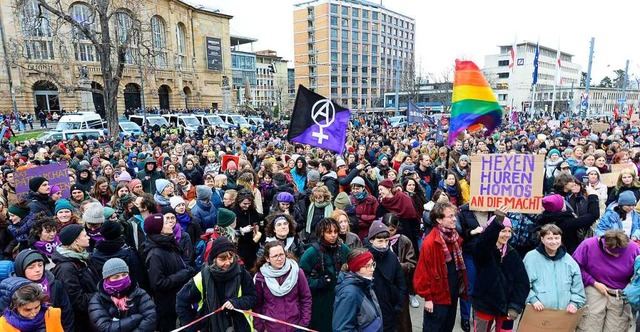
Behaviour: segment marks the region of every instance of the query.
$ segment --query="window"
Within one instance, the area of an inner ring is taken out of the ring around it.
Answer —
[[[349,24],[348,23],[348,19],[346,18],[342,18],[341,21],[341,26],[344,28],[348,28]]]
[[[53,45],[51,29],[46,11],[41,12],[36,0],[26,0],[21,15],[22,33],[25,40],[25,55],[27,59],[42,60],[50,60],[54,59]]]
[[[345,41],[341,42],[341,50],[344,52],[348,52],[349,48],[349,43]]]
[[[359,16],[359,9],[357,8],[352,8],[352,16],[357,17]]]
[[[337,38],[338,36],[338,30],[334,28],[331,28],[331,38]]]
[[[330,21],[331,26],[337,26],[338,24],[338,17],[336,16],[331,16]]]
[[[363,32],[362,35],[362,42],[368,42],[369,38],[369,33],[365,32]]]
[[[378,42],[378,35],[374,33],[373,35],[372,33],[372,43],[377,44]]]
[[[373,54],[377,54],[378,52],[378,46],[376,45],[372,45],[371,48],[371,53]]]
[[[508,72],[506,73],[498,73],[498,78],[509,78],[509,74]]]
[[[342,76],[341,81],[343,85],[347,85],[348,83],[348,76]]]
[[[334,63],[338,61],[338,54],[335,52],[331,52],[331,62],[335,62]]]
[[[341,36],[342,40],[348,40],[349,32],[348,30],[341,30]]]
[[[343,7],[342,5],[341,10],[342,15],[348,15],[349,13],[349,8],[344,6]]]
[[[372,20],[377,21],[378,19],[378,12],[372,12]]]
[[[134,64],[135,62],[134,51],[132,47],[136,43],[132,43],[135,37],[133,26],[133,21],[130,15],[127,12],[122,11],[115,13],[115,39],[117,43],[117,47],[121,47],[125,48],[125,57],[124,62],[127,64]]]
[[[369,18],[369,11],[367,10],[363,10],[362,13],[362,17],[365,18]]]
[[[367,64],[369,60],[369,56],[367,55],[362,55],[362,62],[366,64],[366,62]]]
[[[359,27],[359,20],[355,20],[355,18],[352,22],[352,25],[354,29],[358,29]]]
[[[369,30],[369,23],[367,21],[363,21],[362,24],[362,29],[365,30]]]
[[[509,64],[509,60],[499,60],[498,62],[498,66],[508,66]]]
[[[353,44],[352,45],[352,52],[356,53],[359,52],[359,44],[355,43]]]
[[[164,20],[158,16],[154,16],[151,20],[152,43],[154,52],[154,59],[155,65],[159,68],[163,68],[167,67],[167,58],[166,37],[165,32],[166,32]]]
[[[342,63],[348,63],[348,54],[346,53],[342,53],[341,58]]]
[[[333,50],[337,50],[338,46],[338,42],[336,40],[332,40],[331,43],[331,48],[332,52]],[[337,36],[338,35],[334,36],[337,37]],[[333,35],[332,37],[334,37]]]
[[[187,49],[186,42],[186,31],[184,24],[180,23],[176,26],[176,31],[177,45],[176,49],[178,54],[177,55],[177,68],[181,70],[185,68],[186,62]]]
[[[353,31],[352,34],[352,41],[358,41],[359,39],[359,33],[357,31]]]
[[[358,56],[357,54],[353,54],[352,57],[352,64],[357,64],[358,62]]]
[[[338,5],[334,4],[331,4],[330,9],[331,13],[338,13]]]
[[[338,78],[337,76],[333,76],[332,74],[331,79],[331,83],[333,84],[337,84],[338,82]]]

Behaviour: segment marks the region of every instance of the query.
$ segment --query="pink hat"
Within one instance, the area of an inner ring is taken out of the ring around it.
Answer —
[[[61,188],[57,185],[52,185],[50,189],[50,193],[51,195],[61,192]]]
[[[227,164],[226,168],[229,169],[233,169],[237,170],[237,166],[235,162],[232,160],[230,160]]]
[[[552,212],[561,212],[564,207],[564,200],[562,196],[558,194],[554,194],[554,195],[547,196],[542,199],[542,205],[545,211]]]
[[[119,182],[125,181],[130,182],[132,179],[131,175],[126,171],[124,171],[119,175],[118,179],[118,183]]]

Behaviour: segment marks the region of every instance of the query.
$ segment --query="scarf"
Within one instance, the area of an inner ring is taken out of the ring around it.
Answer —
[[[52,241],[43,241],[39,240],[34,243],[34,248],[43,254],[48,257],[52,257],[51,256],[55,250],[60,244],[60,242],[58,236],[56,235],[54,240]]]
[[[219,283],[225,282],[230,280],[240,273],[240,267],[238,263],[237,256],[233,262],[227,270],[223,270],[218,267],[215,263],[210,265],[209,271],[211,274],[215,282],[221,282]]]
[[[333,211],[333,207],[330,202],[325,202],[319,203],[313,202],[310,206],[308,210],[307,217],[307,221],[306,225],[305,230],[307,234],[310,234],[311,232],[312,223],[315,210],[315,208],[324,208],[324,217],[326,218],[330,217]]]
[[[270,264],[264,264],[260,267],[260,271],[265,278],[265,282],[271,293],[277,297],[282,297],[286,295],[297,285],[299,270],[297,263],[287,258],[285,261],[285,265],[279,270],[274,269]],[[287,274],[289,273],[281,285],[277,279]]]
[[[188,213],[184,213],[182,214],[178,214],[177,217],[178,224],[179,224],[183,231],[187,231],[187,229],[191,222],[191,218]]]
[[[160,234],[152,234],[148,235],[148,239],[150,239],[153,243],[159,247],[165,248],[173,251],[177,253],[181,256],[183,255],[183,250],[178,244],[173,234],[168,236]]]
[[[241,275],[242,271],[236,257],[230,267],[225,272],[219,268],[214,264],[211,264],[209,268],[203,268],[202,273],[203,287],[207,295],[207,305],[210,311],[220,307],[225,302],[219,302],[229,299],[236,299],[238,296],[238,292],[241,287]],[[209,327],[209,331],[222,331],[220,332],[234,331],[232,320],[232,314],[227,314],[223,313],[218,315],[214,315],[210,318]],[[220,292],[225,294],[218,294]]]
[[[393,251],[393,247],[397,242],[401,235],[401,234],[397,233],[399,234],[392,235],[394,236],[389,237],[389,245],[392,249]]]
[[[358,193],[354,193],[353,196],[356,200],[360,202],[367,198],[367,194],[366,190],[362,190],[364,191]]]
[[[41,286],[43,292],[48,296],[50,296],[50,283],[46,275],[46,273],[43,273],[43,276],[41,280],[34,282]]]
[[[70,249],[65,248],[59,245],[56,249],[57,252],[63,256],[68,258],[82,260],[80,261],[86,262],[89,258],[89,254],[86,250],[82,252],[77,252]]]
[[[100,232],[100,229],[94,230],[96,231],[92,230],[86,229],[86,233],[90,238],[91,239],[95,241],[95,242],[104,241],[104,237],[103,236]]]
[[[25,318],[21,316],[16,312],[9,309],[10,308],[5,308],[4,312],[4,316],[7,322],[12,326],[22,332],[31,332],[42,331],[46,328],[45,325],[45,312],[49,309],[44,303],[41,306],[40,312],[32,319]]]
[[[294,242],[294,238],[290,236],[283,240],[284,239],[280,239],[274,236],[275,237],[266,237],[265,242],[266,243],[274,241],[279,241],[283,243],[284,243],[285,248],[284,246],[285,251],[289,251],[290,248]]]
[[[456,187],[453,187],[448,185],[444,183],[444,180],[440,180],[439,185],[439,187],[444,189],[450,197],[457,197],[458,193],[458,191]]]
[[[457,163],[455,166],[456,167],[456,171],[460,174],[460,179],[465,179],[467,174],[467,170],[465,169],[461,169]]]
[[[126,289],[131,285],[131,280],[129,276],[125,276],[127,277],[115,281],[111,281],[107,279],[103,279],[103,288],[106,293],[110,295],[115,295],[118,293],[120,293]]]
[[[154,201],[159,205],[163,207],[166,206],[170,206],[170,203],[169,199],[161,195],[162,194],[155,193],[154,196]]]
[[[180,224],[176,224],[174,227],[173,231],[173,235],[175,239],[176,243],[179,243],[181,238],[182,238],[182,229]]]
[[[386,197],[381,200],[382,206],[390,212],[395,214],[401,219],[407,219],[418,218],[417,213],[412,200],[409,196],[402,192],[398,191],[390,197]]]
[[[454,259],[455,265],[457,271],[461,271],[466,269],[462,255],[462,251],[458,242],[459,236],[457,232],[453,229],[447,229],[442,226],[439,223],[437,227],[440,232],[441,237],[445,244],[443,247],[443,253],[445,257],[445,262],[451,262],[451,260]],[[447,244],[451,244],[453,247],[453,257],[452,259],[451,251],[450,253]]]

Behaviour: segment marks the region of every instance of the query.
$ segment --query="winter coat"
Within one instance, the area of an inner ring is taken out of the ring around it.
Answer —
[[[538,248],[529,252],[525,257],[523,261],[529,277],[530,285],[530,289],[526,304],[533,304],[539,300],[546,308],[561,310],[565,310],[569,304],[573,304],[578,308],[582,307],[586,301],[586,297],[580,269],[577,263],[571,256],[567,254],[566,249],[560,247],[554,257],[550,257],[546,252],[543,244],[540,244]]]
[[[91,326],[88,314],[88,308],[90,300],[96,290],[96,286],[100,279],[98,275],[88,263],[79,259],[64,256],[57,251],[52,254],[52,261],[56,264],[52,271],[56,277],[63,285],[73,306],[75,319],[75,331],[81,332],[90,331]]]
[[[636,201],[640,201],[640,188],[634,187],[624,187],[618,188],[614,187],[611,191],[606,202],[607,206],[614,202],[617,202],[618,199],[620,194],[625,191],[631,191],[634,195],[636,199]]]
[[[387,247],[387,251],[381,251],[373,247],[369,241],[366,241],[369,251],[373,254],[376,265],[373,276],[373,287],[384,319],[383,321],[384,331],[391,332],[396,330],[398,323],[398,318],[404,302],[408,295],[406,281],[397,255]]]
[[[198,185],[202,185],[204,182],[202,174],[198,169],[194,167],[192,170],[183,169],[182,173],[186,176],[187,180],[192,184],[192,188]]]
[[[143,186],[143,190],[147,193],[152,194],[152,195],[156,193],[156,186],[155,182],[159,179],[164,178],[164,173],[159,171],[155,167],[153,171],[149,172],[145,169],[137,173],[137,178],[141,180]]]
[[[364,200],[360,201],[356,200],[352,195],[350,196],[351,204],[355,206],[355,213],[357,217],[358,221],[358,235],[362,241],[367,235],[372,222],[377,218],[376,214],[378,209],[379,204],[377,199],[373,196],[368,193]]]
[[[26,198],[29,202],[28,204],[31,213],[36,214],[39,212],[44,212],[47,216],[51,217],[55,216],[54,211],[54,203],[50,196],[31,191],[30,190]]]
[[[447,266],[443,252],[443,247],[447,245],[443,240],[440,232],[438,228],[433,228],[423,241],[420,252],[414,275],[413,282],[415,292],[427,301],[433,301],[434,304],[443,305],[452,305]],[[465,269],[462,275],[464,284],[468,286],[467,273]],[[462,294],[458,294],[464,299],[467,299],[467,287],[464,287]],[[462,245],[462,240],[460,237],[457,242]]]
[[[200,272],[186,283],[179,292],[175,308],[179,318],[180,322],[183,326],[204,315],[218,308],[211,308],[209,303],[218,303],[218,307],[228,301],[232,302],[236,309],[250,310],[255,307],[257,298],[255,285],[250,275],[241,264],[239,270],[238,275],[233,276],[227,282],[216,284],[211,272],[206,267]],[[233,311],[225,310],[217,315],[223,316],[231,321],[234,327],[234,331],[250,331],[249,323],[243,314]],[[210,318],[190,327],[185,331],[192,332],[198,331],[203,332],[218,332],[213,326],[217,323]],[[236,282],[239,288],[238,295],[234,294],[234,297],[228,298],[219,292],[233,286]],[[202,305],[195,310],[194,305],[200,305],[200,300]],[[212,298],[217,295],[219,295],[217,299]]]
[[[253,241],[253,232],[249,232],[238,237],[238,255],[247,267],[253,267],[256,260],[256,254],[259,248],[259,244]],[[237,207],[232,210],[236,215],[236,230],[240,230],[240,228],[252,225],[259,225],[263,222],[263,218],[255,209],[251,209],[244,211],[239,207]]]
[[[493,221],[476,241],[473,254],[476,268],[476,279],[471,301],[474,309],[486,314],[496,317],[503,317],[507,315],[509,309],[515,309],[519,314],[523,312],[530,287],[527,272],[517,251],[507,244],[506,254],[502,258],[502,251],[497,249],[496,244],[500,232],[504,227],[501,223]]]
[[[595,236],[603,236],[606,231],[611,230],[623,230],[622,220],[620,216],[618,211],[621,211],[617,204],[618,203],[612,203],[607,209],[602,217],[599,222],[595,230]],[[631,213],[632,225],[630,234],[627,234],[630,238],[635,237],[636,239],[640,239],[640,216],[634,209],[629,213]]]
[[[122,238],[114,240],[104,240],[97,243],[92,253],[90,264],[100,277],[102,274],[102,269],[106,261],[112,258],[120,258],[126,263],[129,268],[130,279],[135,283],[147,287],[148,283],[146,275],[146,271],[141,263],[137,252],[132,248],[128,246]]]
[[[334,290],[340,269],[340,266],[347,263],[347,256],[350,250],[345,244],[341,244],[336,250],[340,252],[328,252],[319,245],[321,253],[314,245],[306,250],[300,259],[299,266],[304,272],[313,296],[311,321],[309,327],[319,331],[331,331],[331,320],[335,298]],[[325,275],[331,279],[330,283],[322,288],[318,281]],[[335,262],[335,258],[340,258],[339,262]]]
[[[195,204],[191,210],[191,215],[200,220],[200,225],[201,229],[205,231],[210,228],[213,228],[217,223],[217,210],[215,206],[210,202],[205,202],[197,199]]]
[[[144,221],[141,215],[135,215],[127,220],[120,223],[123,229],[122,234],[126,244],[135,250],[141,254],[143,245],[146,239],[146,235],[143,229]]]
[[[568,253],[572,254],[580,243],[584,240],[580,235],[579,232],[589,229],[596,221],[599,216],[599,209],[596,195],[589,195],[588,200],[587,214],[578,217],[569,209],[559,212],[551,212],[545,211],[537,217],[536,223],[541,226],[551,223],[555,224],[562,229],[563,233],[562,241],[566,248]]]
[[[61,320],[61,314],[60,309],[51,307],[49,307],[44,314],[44,324],[40,327],[45,329],[41,331],[52,332],[62,332],[63,328],[60,322]],[[5,332],[21,332],[19,329],[9,324],[4,316],[0,318],[0,331]]]
[[[348,332],[383,332],[383,318],[387,318],[382,312],[371,281],[361,277],[354,273],[350,272],[341,272],[339,276],[335,291],[336,292],[332,323],[333,331]]]
[[[408,288],[412,286],[414,272],[417,262],[417,258],[411,240],[403,234],[396,234],[390,238],[391,249],[397,256],[400,263],[407,287]],[[399,316],[398,327],[398,332],[403,332],[412,331],[412,325],[409,304],[409,298],[407,293],[403,301],[403,306]]]
[[[331,197],[334,198],[338,195],[339,191],[339,184],[337,178],[337,174],[333,171],[329,171],[328,173],[322,174],[319,183],[321,183],[326,186],[330,193],[331,193]]]
[[[302,326],[308,326],[311,319],[312,296],[303,269],[298,270],[298,277],[297,284],[286,295],[279,297],[273,294],[267,285],[264,277],[259,270],[255,277],[255,283],[257,298],[257,302],[253,311],[287,322]],[[254,321],[254,327],[259,332],[265,331],[272,332],[291,332],[296,330],[294,328],[256,318]],[[285,280],[288,274],[277,279],[281,282]]]
[[[156,313],[156,307],[150,296],[144,290],[140,288],[134,283],[125,290],[121,296],[125,296],[131,300],[127,301],[128,310],[124,311],[120,311],[115,305],[110,295],[105,292],[103,286],[103,281],[98,284],[98,290],[93,296],[89,305],[89,315],[95,331],[104,332],[110,332],[114,331],[123,332],[151,332],[155,331],[157,318]]]
[[[476,239],[478,238],[479,234],[472,235],[470,232],[480,226],[481,226],[477,219],[476,215],[469,208],[469,204],[465,204],[459,207],[459,212],[457,218],[456,218],[460,228],[460,235],[464,241],[462,247],[462,251],[465,253],[471,254]],[[494,214],[490,211],[488,216],[489,218]]]
[[[153,297],[156,305],[158,316],[165,315],[175,316],[175,311],[176,295],[182,287],[193,275],[193,270],[187,267],[182,258],[182,254],[181,250],[175,241],[169,241],[164,238],[162,242],[157,240],[158,236],[153,235],[147,238],[143,247],[143,256],[149,279],[150,293]]]

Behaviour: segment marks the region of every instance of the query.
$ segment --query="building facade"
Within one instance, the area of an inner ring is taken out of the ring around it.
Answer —
[[[255,91],[255,95],[253,104],[255,108],[261,109],[267,112],[273,112],[274,108],[282,109],[288,97],[288,61],[278,56],[276,51],[270,50],[255,51],[256,56],[257,84]]]
[[[380,5],[366,1],[352,0],[314,0],[294,5],[294,63],[296,79],[296,85],[300,84],[353,110],[358,110],[375,107],[382,107],[384,94],[395,89],[396,81],[403,82],[415,75],[415,19],[390,10]]]
[[[515,55],[516,64],[511,69],[509,65],[511,58],[510,52],[513,47],[512,45],[505,45],[499,46],[499,53],[485,56],[485,63],[484,70],[487,75],[487,79],[492,87],[501,106],[521,110],[528,110],[531,104],[532,96],[532,85],[536,47],[536,42],[517,43]],[[558,111],[568,110],[576,107],[575,98],[580,92],[581,65],[572,62],[573,55],[560,50],[560,59],[561,67],[560,71],[561,83],[556,85],[556,91],[554,108]],[[557,50],[540,44],[539,50],[538,71],[538,79],[535,100],[535,109],[550,110],[553,99],[553,87],[556,76]]]
[[[229,40],[229,21],[232,17],[211,8],[195,6],[181,0],[145,0],[131,4],[137,8],[122,8],[115,16],[113,29],[116,35],[130,24],[131,16],[142,21],[141,44],[128,49],[118,97],[118,112],[143,107],[170,109],[190,107],[217,108],[223,103],[223,86],[231,76],[231,58]],[[101,89],[103,85],[98,55],[92,43],[80,32],[72,29],[64,35],[49,24],[52,15],[43,10],[39,15],[36,0],[26,0],[25,10],[16,15],[13,1],[0,1],[0,13],[7,52],[0,53],[0,60],[9,67],[18,111],[32,112],[35,108],[49,111],[83,109],[81,93],[67,87],[76,86],[83,80],[93,89]],[[89,6],[81,2],[63,1],[62,5],[67,7],[68,13],[79,21],[84,20],[87,25],[96,24]],[[1,66],[0,90],[5,92],[0,98],[0,109],[5,113],[12,109],[7,77],[6,66]],[[98,112],[103,113],[104,103],[99,93],[92,93],[93,103]],[[135,51],[136,47],[150,47],[154,52],[144,61]],[[34,21],[38,22],[36,30],[27,28]],[[54,73],[54,78],[44,73]]]

